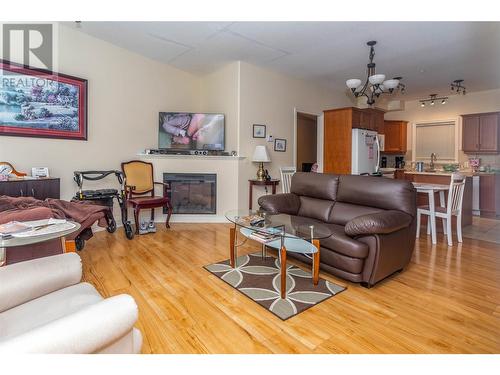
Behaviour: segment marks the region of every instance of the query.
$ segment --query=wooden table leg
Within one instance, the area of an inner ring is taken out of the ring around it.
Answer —
[[[233,268],[235,268],[235,262],[236,264],[235,255],[235,232],[236,230],[234,226],[230,228],[230,238],[229,242],[230,250],[230,266]]]
[[[281,298],[284,299],[286,298],[286,248],[283,246],[280,251],[280,257],[281,261],[280,265],[281,281]]]
[[[6,263],[6,249],[1,247],[0,248],[0,267],[4,266]]]
[[[435,206],[434,191],[429,192],[429,204],[430,218],[431,238],[432,244],[436,244],[437,243],[436,236],[436,225]]]
[[[317,240],[313,240],[313,244],[318,250],[317,252],[313,254],[313,275],[312,273],[313,279],[313,285],[318,285],[319,279],[319,275],[320,255],[320,245],[319,240],[315,239]]]
[[[251,181],[249,183],[249,207],[250,211],[252,209],[253,193],[253,185]]]

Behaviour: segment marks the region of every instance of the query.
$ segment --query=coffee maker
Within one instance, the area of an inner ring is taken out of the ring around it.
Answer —
[[[395,168],[401,168],[401,169],[405,167],[405,163],[404,156],[396,156],[395,159]]]

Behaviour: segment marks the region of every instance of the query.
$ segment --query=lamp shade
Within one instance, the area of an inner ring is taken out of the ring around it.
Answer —
[[[252,160],[254,162],[269,162],[271,161],[266,146],[261,145],[257,145],[255,149]]]

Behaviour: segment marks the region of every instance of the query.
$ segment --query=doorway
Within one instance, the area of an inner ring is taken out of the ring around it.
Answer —
[[[318,156],[318,116],[316,115],[300,112],[296,112],[296,151],[295,164],[297,171],[310,172],[312,167],[315,163],[319,163]]]

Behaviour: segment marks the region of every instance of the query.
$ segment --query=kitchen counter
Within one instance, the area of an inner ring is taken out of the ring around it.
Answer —
[[[449,176],[451,177],[453,173],[451,172],[441,171],[431,172],[405,171],[405,174],[416,175],[420,175],[439,176]],[[469,177],[474,175],[475,174],[471,171],[458,171],[456,172]]]

